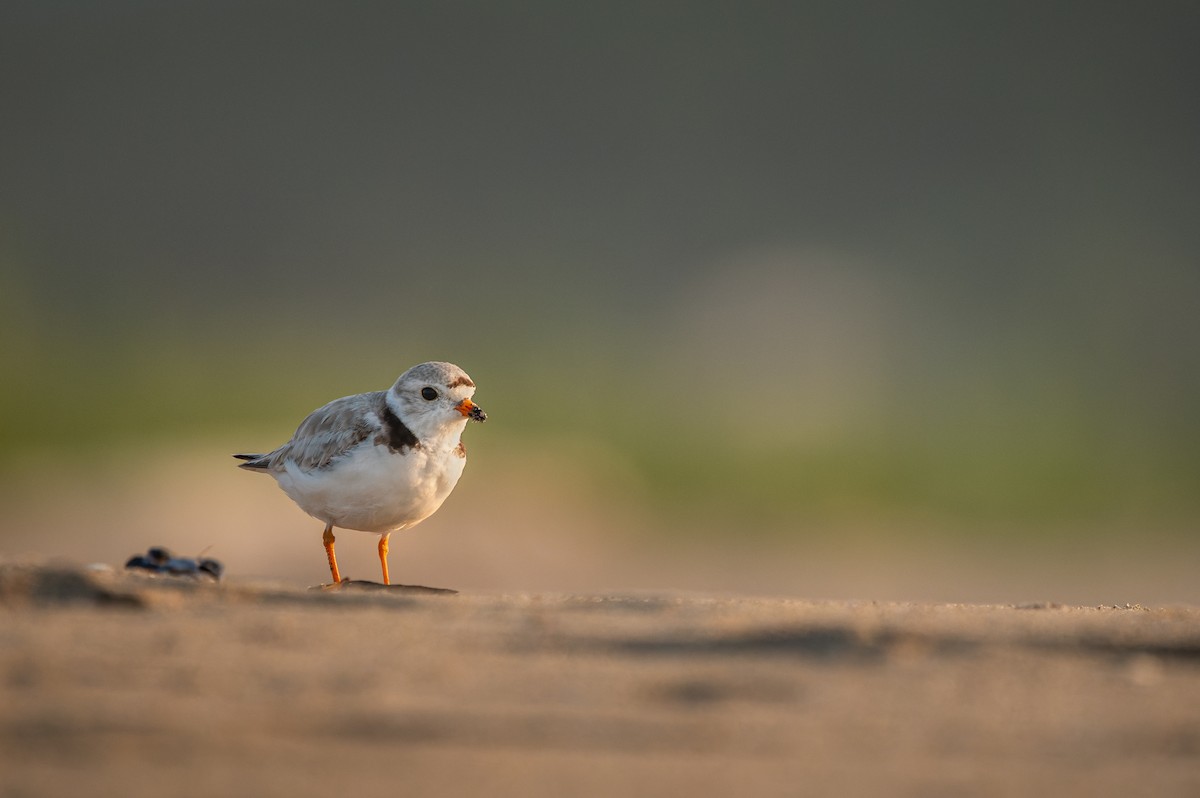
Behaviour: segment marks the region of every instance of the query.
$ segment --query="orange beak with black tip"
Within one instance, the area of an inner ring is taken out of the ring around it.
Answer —
[[[456,405],[454,409],[461,413],[466,418],[474,421],[483,422],[487,420],[487,415],[481,408],[469,399],[464,399]]]

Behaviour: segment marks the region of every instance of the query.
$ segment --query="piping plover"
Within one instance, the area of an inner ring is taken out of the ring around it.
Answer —
[[[240,468],[271,474],[283,491],[305,512],[326,524],[323,539],[334,584],[341,581],[335,557],[333,527],[380,534],[378,548],[384,583],[390,585],[387,560],[389,533],[411,527],[436,512],[455,486],[465,466],[466,451],[460,436],[469,420],[484,422],[487,414],[471,400],[477,386],[460,367],[444,362],[425,362],[404,372],[390,389],[340,398],[310,413],[287,443],[267,454],[239,454]]]

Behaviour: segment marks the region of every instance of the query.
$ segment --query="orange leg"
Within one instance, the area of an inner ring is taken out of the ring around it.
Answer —
[[[336,560],[334,548],[335,538],[332,531],[332,524],[326,526],[323,535],[323,541],[327,556],[332,578],[334,583],[339,583],[341,580]]]
[[[385,585],[390,585],[387,558],[389,549],[388,545],[389,533],[382,533],[378,547],[379,555],[382,568],[383,581]]]

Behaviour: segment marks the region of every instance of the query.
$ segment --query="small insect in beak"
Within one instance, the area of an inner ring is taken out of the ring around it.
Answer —
[[[487,415],[479,406],[475,404],[469,399],[464,399],[454,407],[455,409],[468,419],[474,421],[483,422],[487,420]]]

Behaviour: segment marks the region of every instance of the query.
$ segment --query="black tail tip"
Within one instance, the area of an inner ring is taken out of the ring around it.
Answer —
[[[238,464],[239,468],[253,471],[264,470],[265,466],[262,462],[264,455],[258,454],[235,454],[232,456],[236,459],[246,461]]]

